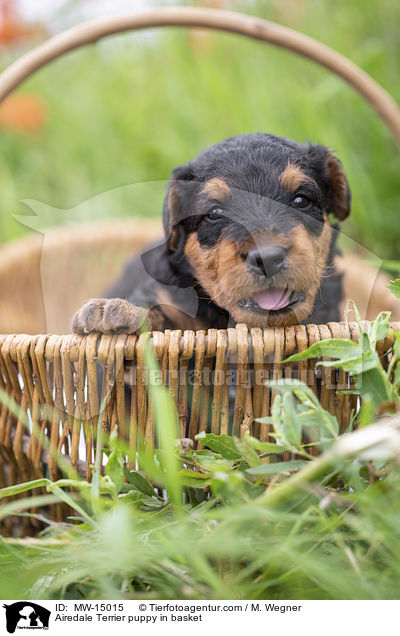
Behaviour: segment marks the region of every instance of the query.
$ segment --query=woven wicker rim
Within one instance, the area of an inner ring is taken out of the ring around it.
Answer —
[[[0,102],[26,79],[42,67],[67,52],[84,45],[96,42],[102,38],[117,33],[154,27],[171,26],[201,27],[234,33],[273,44],[292,51],[310,59],[332,71],[351,85],[367,101],[386,124],[396,141],[400,146],[400,109],[394,100],[376,81],[345,57],[323,44],[292,29],[248,15],[223,10],[189,7],[160,7],[129,14],[92,20],[69,29],[51,38],[23,56],[0,74]]]

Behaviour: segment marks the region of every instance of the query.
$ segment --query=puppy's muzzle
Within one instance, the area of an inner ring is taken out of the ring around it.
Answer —
[[[287,256],[288,250],[281,246],[272,246],[258,249],[257,248],[253,249],[248,253],[246,261],[249,271],[259,277],[270,278],[277,274],[287,267]]]

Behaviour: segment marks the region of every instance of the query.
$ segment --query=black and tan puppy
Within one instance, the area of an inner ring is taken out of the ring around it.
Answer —
[[[221,328],[240,322],[253,326],[281,326],[304,322],[322,323],[340,319],[339,306],[342,296],[342,277],[334,268],[336,228],[330,224],[329,213],[341,222],[348,216],[350,208],[350,190],[340,161],[325,146],[297,143],[288,139],[260,133],[242,135],[225,140],[205,150],[193,161],[173,171],[164,205],[163,218],[166,240],[129,262],[122,277],[102,299],[92,299],[75,314],[72,325],[76,333],[135,333],[146,319],[151,329],[178,329]]]

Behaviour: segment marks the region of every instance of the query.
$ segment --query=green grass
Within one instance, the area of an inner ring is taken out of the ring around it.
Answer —
[[[392,424],[388,436],[366,451],[362,437],[353,437],[353,455],[344,457],[335,422],[304,388],[288,386],[276,398],[270,420],[280,447],[262,446],[256,440],[207,437],[208,450],[199,452],[174,450],[175,415],[162,388],[152,396],[160,432],[161,451],[142,446],[139,455],[140,472],[128,471],[125,461],[130,452],[112,437],[107,473],[88,484],[61,464],[64,482],[40,482],[49,492],[40,499],[7,499],[12,494],[27,492],[39,484],[27,484],[1,491],[0,517],[30,513],[31,507],[61,500],[70,504],[76,516],[65,523],[50,524],[38,539],[0,538],[0,598],[272,598],[398,599],[400,595],[400,470],[394,451],[398,446],[398,429]],[[335,149],[343,161],[354,193],[353,213],[343,230],[382,258],[398,258],[399,224],[398,150],[383,124],[351,89],[325,71],[289,53],[227,35],[212,35],[209,47],[196,52],[185,32],[172,30],[151,40],[142,37],[124,38],[69,55],[38,74],[22,90],[40,94],[47,107],[47,124],[36,136],[0,132],[3,160],[0,175],[0,237],[3,242],[28,231],[11,216],[27,210],[19,200],[30,198],[60,209],[69,208],[111,189],[110,193],[73,212],[84,219],[139,214],[159,216],[164,185],[173,167],[189,159],[206,146],[230,135],[259,130],[327,144]],[[400,8],[397,2],[366,3],[359,0],[269,2],[237,3],[236,8],[292,26],[327,43],[362,66],[400,101],[398,27]],[[400,377],[395,366],[384,372],[375,353],[375,338],[388,328],[383,317],[356,351],[323,350],[356,375],[364,405],[358,417],[359,427],[371,426],[377,406],[397,403]],[[300,444],[302,428],[319,421],[321,460],[310,459],[308,448]],[[280,454],[284,448],[302,458],[303,463],[280,466]],[[65,222],[65,214],[41,212],[47,223]],[[136,188],[122,186],[145,181],[158,182]]]
[[[0,132],[3,160],[0,175],[0,237],[4,242],[27,231],[12,215],[27,212],[20,199],[36,199],[58,208],[70,208],[102,192],[114,191],[77,213],[85,219],[142,214],[160,216],[164,183],[173,168],[193,157],[203,148],[228,136],[251,131],[268,131],[303,141],[308,139],[331,146],[343,161],[353,192],[353,213],[342,229],[382,259],[397,258],[400,238],[400,227],[397,221],[400,198],[398,180],[399,160],[398,149],[383,124],[357,94],[340,80],[321,68],[286,51],[226,34],[212,35],[208,45],[199,50],[194,48],[186,31],[171,29],[149,38],[138,35],[120,38],[73,53],[41,71],[20,90],[39,94],[46,104],[47,122],[43,131],[31,135]],[[399,43],[397,28],[400,16],[400,6],[393,0],[373,4],[355,0],[280,2],[270,0],[262,3],[237,2],[235,8],[288,25],[313,36],[348,56],[373,76],[400,101],[398,61]],[[158,187],[144,186],[138,190],[119,187],[143,181],[161,181]],[[50,221],[55,224],[66,216],[55,212]]]

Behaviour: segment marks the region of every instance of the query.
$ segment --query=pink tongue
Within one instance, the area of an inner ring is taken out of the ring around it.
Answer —
[[[253,296],[253,300],[262,308],[268,310],[276,310],[281,309],[285,307],[289,304],[290,294],[288,290],[281,288],[274,288],[264,291],[258,293]]]

